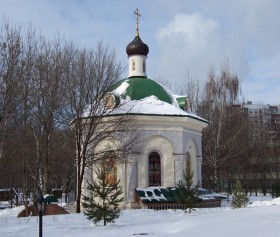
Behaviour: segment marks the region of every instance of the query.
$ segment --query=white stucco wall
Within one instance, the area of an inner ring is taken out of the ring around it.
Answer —
[[[148,162],[148,157],[151,152],[156,152],[160,155],[161,165],[161,186],[174,186],[174,155],[173,157],[174,149],[172,143],[165,137],[157,135],[153,135],[147,137],[143,142],[142,151],[138,158],[138,187],[146,187],[149,185]]]
[[[156,152],[160,155],[161,163],[161,185],[168,187],[176,186],[179,180],[183,180],[183,173],[186,169],[187,153],[189,153],[191,161],[191,168],[194,173],[193,180],[194,184],[201,181],[201,166],[202,158],[201,135],[202,129],[207,126],[201,122],[194,121],[189,118],[184,119],[165,116],[166,117],[156,116],[140,116],[135,119],[142,138],[139,153],[131,156],[129,163],[122,164],[118,164],[117,173],[117,179],[120,179],[120,184],[123,188],[124,206],[129,208],[134,206],[136,201],[135,190],[138,187],[146,187],[149,185],[148,162],[148,157],[151,152]],[[98,149],[110,145],[105,143],[100,145]],[[94,176],[94,174],[88,176],[86,177]]]

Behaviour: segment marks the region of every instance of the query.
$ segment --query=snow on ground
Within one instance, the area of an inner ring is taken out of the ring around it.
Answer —
[[[169,236],[184,237],[188,236],[195,237],[213,236],[217,237],[222,236],[231,237],[264,236],[271,237],[279,235],[280,225],[280,198],[274,199],[270,197],[259,197],[251,199],[252,203],[247,208],[237,209],[231,209],[229,206],[220,208],[199,209],[189,214],[179,210],[154,211],[152,210],[124,210],[118,220],[114,223],[103,226],[102,223],[95,225],[85,218],[84,214],[76,214],[49,216],[43,216],[43,237],[92,237],[96,236],[101,237],[116,237],[138,236],[143,235],[148,236],[171,237]],[[12,209],[0,210],[0,237],[7,237],[11,236],[18,237],[22,236],[29,237],[38,236],[38,217],[17,218],[16,216],[23,207],[17,207]]]

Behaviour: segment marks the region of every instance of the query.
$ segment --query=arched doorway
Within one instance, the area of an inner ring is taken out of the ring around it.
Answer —
[[[151,152],[149,155],[149,186],[160,186],[161,184],[161,168],[160,155],[156,152]]]

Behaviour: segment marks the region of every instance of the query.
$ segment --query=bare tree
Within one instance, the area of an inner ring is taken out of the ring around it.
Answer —
[[[209,77],[204,90],[204,95],[200,109],[199,114],[203,117],[209,120],[209,125],[203,132],[204,165],[205,169],[211,172],[209,173],[205,172],[204,175],[208,175],[208,178],[213,179],[215,188],[218,188],[221,172],[222,165],[232,159],[236,159],[244,150],[241,140],[248,124],[241,107],[239,99],[240,97],[240,90],[239,81],[236,75],[230,73],[228,66],[225,66],[221,71],[220,75],[216,76],[214,72],[210,72]]]
[[[32,81],[34,86],[33,88],[34,110],[33,132],[36,144],[38,167],[39,183],[46,193],[50,192],[49,162],[50,164],[51,139],[54,132],[55,128],[60,127],[63,120],[61,114],[64,109],[65,104],[64,101],[64,96],[66,92],[64,61],[64,47],[62,42],[58,40],[51,43],[47,42],[43,39],[41,39],[38,51],[38,55],[35,62],[35,76]]]
[[[70,53],[72,59],[75,54],[76,62],[72,66],[74,70],[69,71],[68,82],[70,89],[68,96],[69,104],[68,112],[75,118],[71,125],[75,133],[76,143],[76,162],[77,172],[76,177],[77,181],[76,208],[78,214],[80,209],[82,186],[85,173],[87,167],[92,165],[104,158],[104,153],[113,152],[116,160],[126,159],[128,152],[132,152],[133,139],[126,139],[131,123],[131,116],[122,115],[116,116],[111,116],[115,108],[104,106],[106,100],[104,96],[107,90],[119,79],[123,72],[123,68],[121,64],[116,61],[114,52],[104,47],[102,43],[99,43],[96,51],[85,51],[79,52],[73,49]],[[108,147],[104,150],[96,150],[96,147],[101,143],[106,141],[114,141],[114,147]],[[120,134],[126,131],[126,136]]]
[[[5,166],[10,159],[14,157],[15,152],[5,152],[5,146],[7,146],[7,141],[14,135],[10,132],[10,128],[13,127],[13,122],[15,118],[16,110],[16,100],[14,96],[17,90],[17,77],[19,59],[20,51],[20,37],[19,28],[10,26],[9,23],[5,22],[1,29],[0,34],[0,168]]]
[[[189,73],[184,81],[185,85],[180,89],[180,94],[182,94],[187,95],[188,105],[190,110],[195,114],[199,112],[198,110],[198,106],[199,106],[203,95],[202,84],[198,79],[195,79],[190,76],[190,74]]]
[[[1,186],[16,186],[22,188],[24,193],[27,190],[32,190],[34,194],[38,188],[49,192],[54,179],[55,173],[50,174],[56,164],[60,164],[60,158],[66,154],[73,159],[64,159],[66,167],[71,166],[71,171],[73,172],[74,155],[75,151],[68,148],[74,145],[69,145],[69,139],[64,135],[68,140],[59,141],[60,147],[55,146],[58,144],[57,138],[69,130],[69,119],[65,115],[64,108],[66,107],[64,98],[65,90],[68,88],[66,84],[66,75],[65,54],[67,51],[68,44],[59,39],[51,41],[47,41],[43,36],[38,34],[31,26],[26,30],[20,26],[12,26],[6,22],[1,29],[0,42],[0,110],[1,115],[0,126],[0,150]],[[72,155],[65,150],[72,151]],[[9,168],[9,172],[5,171]]]
[[[76,163],[77,191],[77,213],[80,207],[81,187],[86,167],[91,165],[100,160],[104,152],[95,148],[103,142],[109,142],[115,145],[106,147],[106,152],[114,152],[117,161],[126,160],[129,153],[133,152],[132,145],[134,139],[128,139],[129,130],[132,130],[131,126],[132,116],[112,114],[115,109],[104,106],[107,101],[104,96],[107,90],[120,78],[124,69],[122,65],[116,61],[114,52],[101,43],[97,46],[95,51],[78,48],[58,38],[54,40],[47,40],[43,35],[37,34],[31,27],[25,32],[21,26],[13,27],[7,24],[1,30],[0,43],[0,168],[9,167],[9,172],[5,169],[1,170],[0,186],[22,186],[24,191],[31,190],[35,194],[39,189],[49,193],[52,187],[66,186],[73,177],[75,150],[77,155]],[[68,131],[70,120],[72,120],[72,131]],[[56,171],[63,169],[64,173]]]

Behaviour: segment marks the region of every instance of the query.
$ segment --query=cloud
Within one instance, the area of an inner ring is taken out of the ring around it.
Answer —
[[[273,0],[269,1],[260,0],[254,1],[247,0],[241,1],[219,1],[213,0],[208,3],[196,3],[195,8],[196,12],[187,12],[185,9],[181,11],[186,13],[178,13],[166,24],[158,29],[155,35],[160,52],[156,57],[155,75],[163,80],[180,85],[189,72],[192,77],[202,80],[206,80],[210,68],[214,68],[218,73],[223,63],[228,62],[231,70],[237,74],[242,83],[242,88],[245,95],[253,101],[268,100],[268,103],[275,104],[280,102],[276,95],[280,93],[280,85],[278,82],[280,78],[280,46],[279,42],[280,34],[280,28],[276,22],[280,22],[280,14],[277,12],[280,8],[280,1]]]
[[[186,76],[188,72],[192,75],[201,79],[207,78],[207,74],[211,67],[216,68],[222,64],[227,59],[229,55],[233,58],[233,63],[239,61],[231,55],[231,49],[226,42],[228,42],[227,37],[219,21],[213,18],[204,15],[200,13],[194,13],[192,14],[177,14],[172,21],[165,27],[159,29],[156,34],[156,38],[161,49],[161,53],[158,58],[158,65],[157,72],[168,79],[171,78],[178,83]]]
[[[149,45],[150,51],[147,63],[148,76],[153,79],[159,78],[168,81],[173,84],[181,84],[188,73],[193,77],[205,81],[210,68],[214,68],[218,73],[224,61],[227,61],[232,71],[236,73],[242,82],[243,91],[253,101],[264,98],[270,99],[273,90],[274,103],[280,103],[276,93],[280,91],[278,83],[280,72],[279,62],[280,48],[279,41],[280,37],[280,13],[280,0],[209,0],[205,1],[189,0],[176,0],[176,3],[168,0],[155,0],[151,1],[131,0],[116,1],[106,0],[101,1],[83,0],[78,1],[72,0],[47,0],[43,1],[33,0],[24,1],[20,0],[1,1],[0,18],[4,15],[14,22],[25,25],[30,23],[48,37],[52,38],[58,33],[67,40],[72,41],[80,46],[93,48],[100,39],[116,48],[118,56],[126,64],[125,46],[134,38],[135,30],[135,18],[133,12],[138,6],[141,12],[140,25],[140,34],[143,41]]]
[[[219,26],[218,22],[213,19],[204,17],[204,16],[198,13],[196,13],[191,15],[187,15],[179,14],[174,17],[174,21],[170,23],[167,27],[163,28],[158,31],[157,35],[159,39],[166,39],[172,42],[178,40],[177,36],[181,37],[179,40],[183,40],[187,46],[191,46],[195,49],[205,46],[206,42],[205,42],[210,35],[217,30]]]

